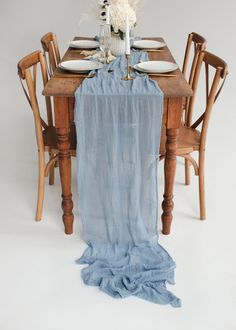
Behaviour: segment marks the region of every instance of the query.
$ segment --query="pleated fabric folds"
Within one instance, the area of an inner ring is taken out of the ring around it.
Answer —
[[[82,271],[83,282],[88,285],[97,286],[103,291],[116,298],[123,298],[133,295],[160,304],[170,304],[175,307],[180,307],[180,299],[166,289],[167,283],[174,284],[174,275],[175,263],[165,249],[158,244],[157,229],[158,210],[157,171],[162,119],[163,95],[157,84],[146,75],[137,75],[135,79],[130,81],[125,81],[121,79],[126,74],[126,61],[124,56],[120,56],[112,63],[99,71],[96,78],[86,79],[76,92],[75,117],[77,136],[78,187],[79,195],[79,211],[83,226],[83,237],[88,247],[77,263],[88,265]],[[146,52],[132,52],[131,65],[148,59]],[[112,74],[107,70],[113,70]]]

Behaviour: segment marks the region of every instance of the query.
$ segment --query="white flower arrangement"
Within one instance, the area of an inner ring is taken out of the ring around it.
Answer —
[[[126,16],[128,16],[129,20],[130,27],[132,28],[136,25],[137,21],[136,12],[137,11],[140,0],[100,0],[100,4],[102,8],[101,10],[100,17],[102,20],[106,20],[106,6],[109,5],[110,7],[110,21],[112,32],[119,35],[122,40],[124,39],[125,25]]]
[[[80,25],[84,21],[88,21],[92,19],[99,19],[105,21],[106,19],[106,6],[110,5],[110,19],[111,29],[113,33],[119,34],[120,37],[123,41],[125,29],[125,19],[127,15],[129,18],[129,24],[132,29],[137,23],[137,14],[140,9],[140,4],[146,0],[91,0],[88,12],[82,13],[80,20]]]
[[[135,12],[127,2],[127,4],[123,4],[111,5],[110,8],[110,21],[115,33],[116,33],[120,32],[118,31],[125,32],[125,19],[128,15],[130,27],[134,27],[136,23],[136,14]]]

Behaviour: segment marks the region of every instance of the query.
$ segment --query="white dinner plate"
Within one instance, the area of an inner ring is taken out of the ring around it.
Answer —
[[[104,66],[101,63],[93,61],[85,60],[72,60],[68,61],[62,62],[58,65],[61,69],[73,72],[80,73],[88,72],[94,70],[100,69]]]
[[[99,47],[99,42],[92,40],[74,40],[69,43],[69,45],[71,48],[86,49],[94,49]]]
[[[142,72],[149,73],[166,73],[174,71],[177,69],[178,69],[178,65],[176,63],[163,61],[147,61],[135,65],[134,68],[135,69]]]
[[[134,42],[133,47],[139,49],[157,49],[162,48],[166,46],[166,44],[162,42],[151,40],[139,40]]]

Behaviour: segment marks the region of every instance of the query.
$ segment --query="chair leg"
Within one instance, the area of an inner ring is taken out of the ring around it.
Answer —
[[[49,185],[54,185],[55,171],[54,172],[55,165],[51,166],[49,174]],[[50,159],[54,157],[53,153],[50,151],[49,154]]]
[[[188,159],[185,159],[185,185],[190,185],[190,163]]]
[[[36,217],[36,221],[40,221],[42,217],[43,201],[44,197],[45,185],[45,165],[44,152],[39,152],[39,164],[38,183],[38,195],[37,202]]]
[[[204,167],[205,151],[200,151],[199,158],[199,194],[200,212],[200,218],[201,220],[205,220],[206,219],[206,215],[205,196],[205,188]]]

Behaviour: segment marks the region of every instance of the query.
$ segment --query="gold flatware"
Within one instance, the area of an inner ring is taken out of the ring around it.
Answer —
[[[79,74],[81,73],[75,74],[69,74],[71,73],[66,74],[58,73],[59,74],[55,74],[54,77],[57,78],[89,78],[87,79],[96,77],[96,74],[95,73],[91,74]]]
[[[144,76],[146,75],[156,77],[174,77],[178,76],[176,74],[160,73],[154,73],[142,72],[135,69],[134,67],[129,67],[140,76]],[[141,63],[143,63],[143,61],[138,62]]]
[[[148,76],[153,76],[156,77],[154,76],[159,77],[175,77],[178,75],[174,74],[148,74]]]
[[[143,49],[143,51],[152,52],[162,52],[167,50],[165,49]]]

